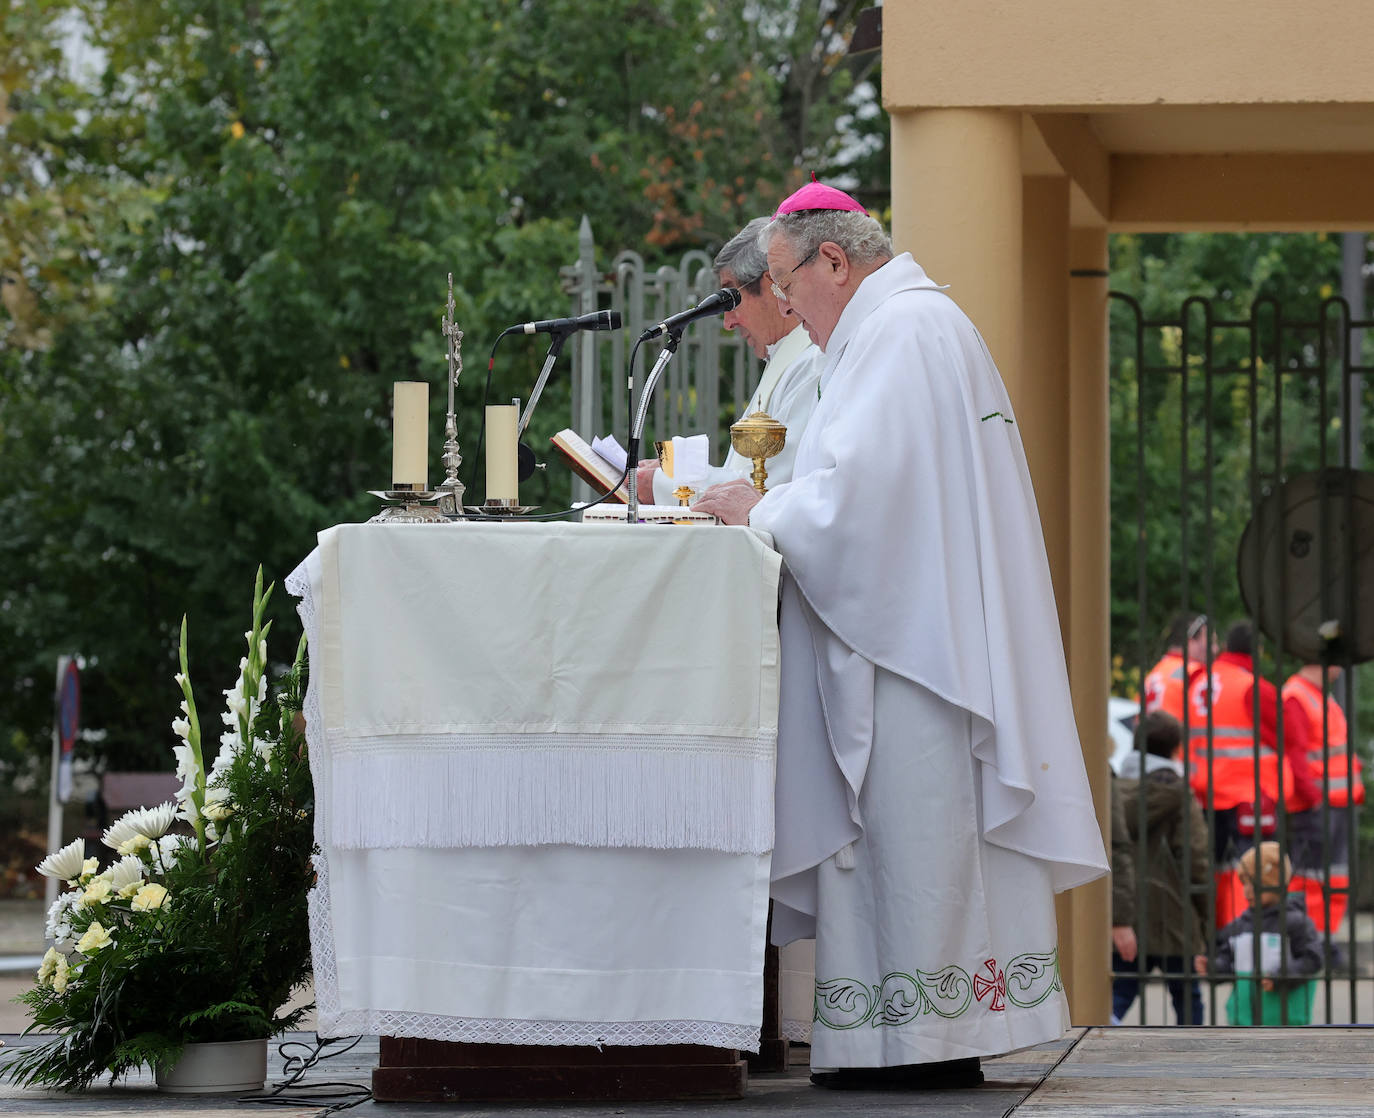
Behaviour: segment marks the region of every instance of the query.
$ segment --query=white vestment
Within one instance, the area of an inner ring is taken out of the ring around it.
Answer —
[[[817,389],[823,356],[802,327],[798,327],[768,347],[768,358],[756,389],[740,419],[760,409],[788,428],[784,449],[766,462],[769,487],[790,480],[797,449],[806,426],[819,401]],[[749,477],[753,468],[753,461],[740,455],[732,447],[721,467],[708,467],[705,478],[693,484],[699,493],[711,485]],[[659,469],[653,473],[654,503],[673,505],[678,503],[673,493],[676,484]]]
[[[1001,379],[978,333],[959,309],[905,253],[866,278],[845,308],[827,344],[820,379],[821,400],[798,448],[792,482],[770,490],[751,514],[751,524],[772,533],[789,569],[783,585],[781,700],[773,865],[774,941],[817,935],[816,1017],[811,1039],[813,1067],[883,1066],[999,1053],[1056,1038],[1068,1024],[1059,972],[1053,894],[1105,874],[1107,866],[1074,723],[1048,566],[1020,436]]]

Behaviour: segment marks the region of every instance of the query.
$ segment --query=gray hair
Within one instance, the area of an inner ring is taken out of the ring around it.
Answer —
[[[713,266],[718,278],[721,271],[730,270],[741,290],[753,288],[750,294],[757,294],[760,279],[767,270],[766,254],[759,240],[760,235],[769,222],[768,217],[757,217],[749,222],[746,226],[721,248],[714,259]]]
[[[891,242],[878,221],[867,214],[854,211],[803,210],[776,217],[764,228],[759,238],[760,246],[765,253],[773,237],[780,233],[786,237],[799,259],[816,251],[822,243],[832,242],[838,245],[854,263],[863,264],[888,261],[894,254]]]

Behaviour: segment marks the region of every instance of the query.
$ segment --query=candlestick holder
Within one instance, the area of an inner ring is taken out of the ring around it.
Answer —
[[[376,515],[369,519],[368,523],[447,523],[450,518],[439,507],[440,494],[435,491],[403,489],[368,492],[386,502],[386,506]]]
[[[534,511],[538,506],[527,506],[521,505],[510,499],[490,499],[483,505],[464,506],[464,511],[478,517],[515,517]]]
[[[446,417],[444,450],[441,458],[446,471],[445,480],[437,487],[438,509],[443,516],[456,519],[462,515],[465,488],[457,476],[462,460],[457,435],[455,404],[455,390],[462,371],[461,344],[464,332],[456,325],[452,274],[448,273],[448,293],[445,314],[442,320],[442,331],[446,339],[448,374],[448,409]]]

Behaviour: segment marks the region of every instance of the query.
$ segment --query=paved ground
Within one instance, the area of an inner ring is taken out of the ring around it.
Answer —
[[[446,1105],[363,1103],[346,1113],[374,1118],[413,1118],[451,1114],[545,1118],[568,1113],[660,1118],[693,1114],[753,1118],[784,1114],[857,1116],[880,1113],[886,1118],[1089,1118],[1310,1118],[1314,1115],[1374,1116],[1374,1026],[1303,1029],[1151,1028],[1076,1029],[1062,1041],[985,1062],[986,1085],[973,1091],[912,1094],[822,1091],[811,1086],[801,1065],[784,1074],[752,1075],[746,1099],[720,1103],[530,1105],[463,1103]],[[75,1118],[152,1114],[173,1118],[224,1118],[252,1113],[254,1104],[227,1097],[168,1096],[156,1093],[149,1073],[73,1096],[17,1088],[0,1082],[0,1113]],[[0,1042],[11,1049],[40,1040],[16,1036],[27,1023],[22,1008],[9,1000],[30,985],[42,944],[43,903],[0,901]],[[353,1050],[328,1058],[306,1072],[298,1088],[284,1091],[266,1113],[290,1118],[320,1115],[330,1103],[360,1097],[378,1060],[377,1037],[365,1037]],[[274,1044],[269,1053],[268,1090],[286,1080],[284,1056],[307,1052],[314,1034],[290,1034],[285,1054]],[[1356,985],[1354,1004],[1362,1022],[1374,1021],[1374,978],[1362,977]],[[1350,1020],[1351,999],[1342,995],[1346,982],[1333,984],[1333,1020]],[[1153,992],[1147,1019],[1157,1024],[1166,1020],[1162,990]],[[1366,915],[1356,929],[1363,946],[1374,936],[1374,924]]]

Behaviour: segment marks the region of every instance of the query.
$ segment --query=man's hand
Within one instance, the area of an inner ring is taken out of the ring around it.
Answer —
[[[750,511],[762,498],[749,481],[740,479],[711,486],[691,505],[694,510],[709,513],[718,517],[722,523],[733,525],[748,525]]]
[[[641,504],[654,504],[652,479],[654,473],[659,467],[659,459],[651,459],[638,463],[636,473],[636,482],[638,498]]]
[[[1115,951],[1122,960],[1129,963],[1135,961],[1138,948],[1135,930],[1130,925],[1117,925],[1112,927],[1112,940]]]

